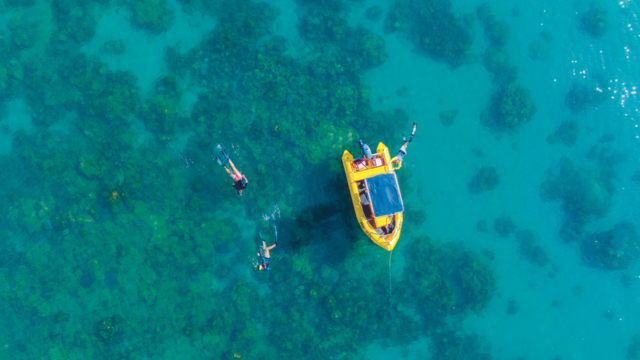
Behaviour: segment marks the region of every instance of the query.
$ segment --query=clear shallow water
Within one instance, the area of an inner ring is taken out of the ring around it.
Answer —
[[[158,29],[135,18],[136,7],[105,2],[62,10],[42,0],[33,5],[4,8],[1,22],[5,27],[0,128],[2,172],[0,305],[6,317],[0,328],[4,358],[282,358],[482,358],[478,353],[498,359],[623,359],[633,353],[632,338],[637,332],[640,265],[632,260],[623,270],[602,265],[637,250],[638,241],[618,235],[629,247],[605,248],[599,262],[583,249],[622,221],[638,224],[639,162],[635,54],[638,50],[637,5],[632,2],[594,4],[606,12],[605,34],[593,38],[580,25],[591,3],[488,3],[489,12],[509,32],[502,49],[518,72],[514,81],[528,90],[537,111],[530,121],[511,131],[492,130],[480,120],[497,84],[481,60],[490,45],[477,12],[481,2],[452,2],[452,12],[465,17],[473,40],[464,63],[455,68],[417,49],[404,32],[388,33],[382,29],[391,4],[373,1],[315,4],[280,1],[270,4],[281,12],[261,21],[270,11],[243,3],[202,6],[196,2],[166,3],[174,15],[169,29]],[[346,196],[339,158],[343,149],[357,151],[356,138],[397,147],[413,121],[420,125],[400,176],[405,204],[413,208],[400,243],[391,256],[374,246],[358,229]],[[352,27],[361,26],[383,38],[388,57],[372,66],[360,66],[359,54],[323,35],[301,37],[297,23],[307,14],[324,14],[321,9],[332,9]],[[584,216],[566,200],[546,200],[541,186],[568,165],[579,169],[561,182],[577,205],[601,204],[602,212]],[[522,232],[499,236],[493,221],[508,216],[518,231],[529,230],[547,259],[542,267],[520,255]],[[229,179],[211,158],[224,146],[251,183],[242,199],[231,192]],[[261,236],[271,242],[275,224],[279,235],[269,274],[252,271]],[[603,98],[573,112],[565,99],[574,84],[602,90]],[[475,194],[467,186],[482,166],[495,167],[501,181],[493,190]],[[495,280],[484,285],[490,296],[470,295],[459,269],[476,262],[484,266],[467,273]],[[579,130],[572,145],[547,141],[561,123],[573,121]],[[33,43],[23,41],[8,24],[18,17],[37,29]],[[580,234],[570,239],[559,234],[567,219],[582,221]],[[449,299],[462,310],[447,309],[437,317],[430,301]],[[437,275],[451,286],[452,295],[429,288]],[[268,41],[274,35],[285,37],[288,49],[283,55]],[[440,111],[458,111],[451,126],[440,123]],[[375,5],[382,9],[381,20],[366,19],[366,10]],[[275,53],[274,58],[256,61],[252,49]],[[105,50],[109,39],[122,40],[123,51]],[[440,351],[451,339],[467,339],[466,345]],[[75,61],[79,53],[94,57],[97,66]],[[59,36],[65,25],[85,37]],[[415,247],[432,237],[436,247]],[[136,78],[107,77],[126,71]],[[228,37],[210,39],[222,28]],[[388,115],[396,107],[408,116]],[[282,213],[277,220],[272,217],[276,204]]]

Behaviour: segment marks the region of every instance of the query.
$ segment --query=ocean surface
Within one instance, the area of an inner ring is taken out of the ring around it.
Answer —
[[[318,0],[96,0],[5,0],[0,6],[0,359],[546,359],[551,360],[640,359],[640,116],[637,89],[640,78],[640,9],[635,1]],[[360,231],[348,193],[341,158],[344,149],[357,155],[359,138],[374,148],[382,141],[394,155],[414,122],[418,128],[398,175],[406,213],[401,238],[391,254],[375,245]],[[224,149],[249,182],[241,197],[230,186],[234,183],[215,159]],[[272,246],[269,271],[258,271],[262,242]]]

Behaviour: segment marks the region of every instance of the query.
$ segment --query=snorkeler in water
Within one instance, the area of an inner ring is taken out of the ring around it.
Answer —
[[[221,166],[223,166],[227,173],[231,176],[234,181],[233,187],[237,192],[237,194],[241,196],[244,189],[246,189],[248,182],[247,178],[237,170],[233,163],[230,159],[226,151],[222,150],[223,155],[230,165],[231,169],[227,168],[223,161],[220,157],[216,156],[215,159]]]
[[[277,239],[274,244],[274,245],[267,247],[266,243],[267,242],[263,241],[262,246],[262,250],[263,254],[257,253],[257,256],[262,259],[261,263],[258,267],[259,272],[260,271],[270,271],[270,250],[277,246]]]
[[[413,126],[410,138],[408,141],[405,136],[403,139],[404,143],[400,149],[393,163],[395,164],[400,163],[402,162],[404,157],[407,153],[406,149],[408,145],[412,140],[415,134],[417,127],[416,123],[413,123]]]

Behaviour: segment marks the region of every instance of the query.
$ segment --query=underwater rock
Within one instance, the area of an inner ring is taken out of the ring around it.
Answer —
[[[474,176],[470,182],[467,185],[469,191],[474,194],[481,194],[481,193],[493,190],[500,182],[500,179],[494,166],[493,167],[483,166]]]
[[[581,296],[584,292],[584,287],[580,285],[575,285],[571,287],[571,293],[575,296]]]
[[[430,346],[432,354],[431,359],[436,360],[492,360],[491,355],[485,352],[477,334],[471,334],[459,333],[453,330],[436,333],[432,338]]]
[[[615,136],[611,134],[607,133],[605,133],[600,137],[599,142],[601,144],[613,142],[615,140]]]
[[[505,48],[501,48],[489,47],[484,53],[482,59],[482,64],[489,73],[495,74],[512,72],[514,68],[510,64],[510,59],[507,51]]]
[[[583,239],[580,249],[583,257],[589,265],[596,267],[601,267],[610,270],[622,270],[626,269],[634,263],[640,256],[640,238],[636,232],[635,227],[632,223],[623,221],[615,225],[614,229],[604,232],[597,232]]]
[[[477,231],[485,233],[488,232],[488,228],[487,224],[485,220],[478,220],[476,224],[476,229]]]
[[[569,120],[571,121],[566,121],[561,124],[552,135],[547,136],[547,143],[553,144],[559,142],[571,147],[577,139],[579,132],[579,128],[577,122],[573,120]]]
[[[597,83],[583,84],[573,83],[570,89],[566,94],[564,102],[567,107],[574,113],[578,113],[592,107],[595,107],[604,102],[608,96],[604,88],[600,87]]]
[[[38,37],[38,28],[37,24],[29,20],[27,16],[23,16],[11,19],[6,25],[9,31],[12,42],[17,48],[21,50],[33,47],[35,44]]]
[[[523,230],[516,232],[516,238],[518,242],[518,250],[521,257],[522,258],[531,263],[536,264],[541,267],[546,266],[549,260],[546,251],[540,246],[535,244],[535,238],[533,234],[530,230]]]
[[[496,218],[494,222],[494,229],[498,234],[501,237],[505,238],[515,231],[516,227],[515,223],[512,220],[509,216],[501,216],[503,217]]]
[[[489,42],[491,48],[499,48],[505,46],[509,35],[509,29],[504,21],[496,20],[495,16],[491,12],[489,5],[485,3],[481,5],[477,8],[476,13],[483,25],[485,37]]]
[[[496,256],[496,255],[494,252],[487,249],[485,249],[481,251],[481,254],[487,258],[487,259],[491,261],[495,260]]]
[[[630,288],[636,281],[637,283],[638,277],[636,276],[631,276],[628,274],[623,274],[620,279],[621,283],[625,288]]]
[[[118,287],[119,285],[118,275],[116,271],[110,271],[105,274],[105,276],[104,280],[105,286],[109,289],[114,289]]]
[[[633,174],[631,178],[631,182],[632,180],[636,185],[640,185],[640,170],[636,170]]]
[[[547,31],[542,31],[538,38],[533,40],[529,45],[528,50],[528,55],[531,60],[543,60],[547,58],[549,54],[550,50],[550,46],[552,39],[551,33]]]
[[[593,37],[599,37],[603,36],[606,32],[607,24],[608,23],[607,12],[596,7],[592,4],[590,9],[581,16],[580,20],[582,29],[587,33]]]
[[[629,360],[640,360],[640,334],[635,334],[632,338],[630,343],[627,348],[626,355],[626,359]]]
[[[528,51],[528,55],[531,60],[545,60],[548,56],[550,51],[550,47],[549,43],[541,39],[535,39],[529,44]]]
[[[439,113],[440,122],[445,126],[449,126],[453,124],[458,112],[457,110],[446,110],[448,111],[443,111]]]
[[[55,44],[58,43],[65,44],[71,42],[77,44],[82,44],[91,40],[95,34],[96,21],[93,8],[95,6],[93,2],[77,2],[55,1],[51,3],[52,13],[57,26],[50,38],[51,42]]]
[[[34,5],[36,0],[4,0],[4,6],[8,8],[19,7],[30,7]]]
[[[114,39],[106,41],[105,41],[102,47],[103,51],[108,54],[113,55],[119,55],[123,54],[126,50],[126,46],[123,40],[121,39]]]
[[[334,269],[327,265],[323,265],[321,269],[321,276],[323,283],[327,286],[332,286],[338,281],[340,277],[338,271]]]
[[[368,8],[367,9],[365,13],[365,17],[370,20],[374,22],[377,22],[382,19],[383,11],[381,7],[376,5],[375,5]]]
[[[86,289],[91,287],[95,281],[96,280],[96,276],[94,272],[90,271],[83,271],[80,280],[80,284],[82,287]]]
[[[563,159],[558,172],[547,172],[547,178],[541,186],[540,196],[545,201],[561,201],[566,217],[561,231],[565,233],[567,239],[580,235],[585,224],[590,220],[604,216],[610,205],[614,188],[609,177],[605,177],[601,170],[577,169],[569,159]]]
[[[136,0],[131,2],[131,7],[133,11],[133,19],[135,24],[143,29],[144,29],[153,33],[159,33],[168,30],[172,25],[175,16],[172,10],[167,5],[166,0]]]
[[[518,311],[519,310],[515,300],[511,299],[510,299],[507,304],[507,309],[506,311],[508,315],[515,315]]]

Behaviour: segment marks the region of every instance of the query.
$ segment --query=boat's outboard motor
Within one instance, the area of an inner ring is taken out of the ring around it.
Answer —
[[[363,142],[360,138],[359,143],[361,150],[361,156],[367,159],[371,159],[373,155],[368,145],[363,143]]]

